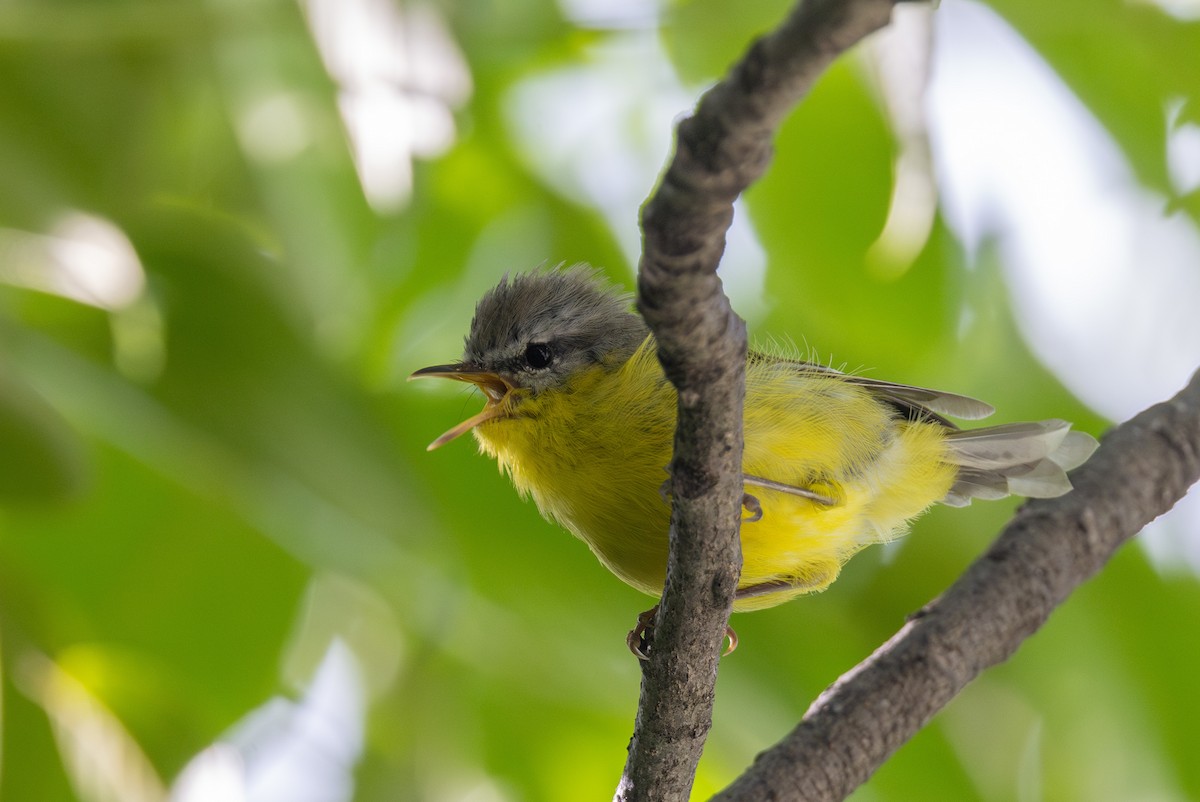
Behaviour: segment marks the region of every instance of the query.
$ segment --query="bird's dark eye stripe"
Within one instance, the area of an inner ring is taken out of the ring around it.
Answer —
[[[553,360],[553,354],[549,345],[545,343],[532,342],[526,345],[525,354],[525,361],[529,368],[536,370],[544,369],[550,366]]]

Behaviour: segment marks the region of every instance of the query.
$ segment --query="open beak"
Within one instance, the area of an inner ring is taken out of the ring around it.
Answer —
[[[488,398],[483,410],[444,433],[427,447],[428,452],[436,449],[485,422],[506,415],[501,403],[514,388],[510,383],[497,374],[482,370],[475,366],[463,363],[424,367],[409,376],[409,380],[433,377],[450,379],[475,384]]]

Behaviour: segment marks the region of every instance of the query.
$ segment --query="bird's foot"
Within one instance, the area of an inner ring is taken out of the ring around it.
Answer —
[[[653,638],[654,621],[658,611],[658,605],[654,606],[638,615],[636,626],[627,634],[626,643],[631,653],[640,660],[644,661],[649,660],[649,654]],[[736,631],[727,624],[725,628],[725,636],[728,641],[728,645],[722,656],[730,655],[737,647],[739,642]]]
[[[626,642],[631,653],[640,660],[645,661],[649,659],[649,650],[655,617],[658,610],[658,605],[655,606],[639,614],[636,625],[627,635]]]
[[[763,510],[760,502],[755,496],[748,494],[743,494],[742,507],[751,513],[751,517],[743,519],[743,523],[751,523],[759,521],[763,518]]]

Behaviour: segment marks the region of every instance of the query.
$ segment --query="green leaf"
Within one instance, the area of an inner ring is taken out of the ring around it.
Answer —
[[[79,495],[87,476],[85,453],[77,435],[54,409],[13,375],[0,375],[0,503],[17,503],[59,501]]]
[[[889,369],[902,366],[935,347],[952,328],[956,299],[954,284],[956,248],[946,232],[938,225],[913,265],[898,274],[880,272],[868,254],[884,228],[892,187],[893,140],[852,59],[835,64],[785,124],[776,140],[776,158],[767,175],[746,194],[753,224],[769,256],[768,295],[774,306],[763,328],[771,336],[786,336],[813,349],[813,357],[856,368],[867,366]]]
[[[774,28],[793,5],[783,0],[748,0],[738,3],[735,13],[731,13],[730,5],[720,0],[677,0],[670,4],[661,31],[663,43],[683,82],[690,85],[698,85],[723,76],[729,68],[748,48],[752,40]]]

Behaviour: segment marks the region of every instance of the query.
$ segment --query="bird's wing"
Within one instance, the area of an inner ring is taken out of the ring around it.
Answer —
[[[912,419],[931,419],[953,428],[957,428],[942,416],[947,416],[967,420],[976,420],[990,416],[995,410],[991,405],[976,399],[959,394],[885,381],[846,373],[817,363],[799,360],[779,359],[793,365],[798,372],[836,376],[846,382],[868,389]],[[778,359],[770,356],[756,354],[753,358]]]
[[[965,420],[975,420],[985,418],[994,413],[994,407],[977,399],[959,394],[855,376],[847,375],[845,381],[865,387],[875,392],[890,402],[899,406],[907,412],[923,413],[926,409],[940,416],[944,415]]]

